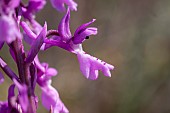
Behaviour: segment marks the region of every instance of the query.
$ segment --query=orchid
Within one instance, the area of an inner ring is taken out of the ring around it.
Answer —
[[[98,72],[102,71],[105,76],[111,77],[111,71],[115,67],[103,61],[86,53],[82,46],[83,42],[91,36],[97,34],[97,27],[88,27],[97,19],[92,19],[91,21],[81,25],[75,30],[74,34],[71,33],[70,28],[70,11],[77,11],[77,3],[72,0],[51,0],[52,6],[57,10],[61,12],[65,12],[64,16],[61,20],[58,26],[57,30],[48,30],[46,21],[43,27],[35,20],[36,13],[42,10],[46,4],[47,0],[29,0],[28,4],[24,4],[21,0],[1,0],[0,3],[0,51],[4,44],[7,44],[9,47],[9,52],[11,56],[16,64],[19,73],[15,73],[11,68],[5,61],[1,55],[0,58],[0,67],[5,73],[0,72],[0,86],[5,81],[4,76],[7,75],[11,79],[12,83],[8,90],[8,97],[7,101],[0,101],[0,113],[36,113],[38,105],[38,97],[36,96],[35,89],[36,85],[38,84],[42,92],[41,95],[41,101],[43,106],[51,113],[68,113],[69,111],[60,98],[58,91],[52,86],[52,77],[56,76],[59,72],[54,68],[49,66],[48,62],[41,62],[38,57],[39,50],[43,52],[53,46],[59,47],[77,56],[80,65],[80,69],[82,73],[87,79],[94,80],[98,79]],[[25,50],[23,42],[25,41],[29,45],[29,49]]]

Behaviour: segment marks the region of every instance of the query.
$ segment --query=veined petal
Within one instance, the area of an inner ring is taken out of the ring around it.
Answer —
[[[113,68],[115,67],[99,59],[89,55],[83,52],[78,52],[77,54],[80,65],[80,69],[86,78],[93,80],[97,79],[98,77],[98,70],[101,70],[104,74],[106,76],[111,77],[110,69],[111,70],[115,69]]]
[[[87,28],[78,34],[75,35],[73,39],[73,43],[75,44],[79,44],[83,42],[86,38],[87,37],[91,35],[96,35],[97,33],[97,28],[93,27],[88,27],[90,28]]]
[[[46,36],[47,31],[47,27],[46,22],[44,26],[44,27],[41,32],[37,37],[35,41],[32,43],[30,51],[29,50],[28,55],[26,59],[26,62],[29,63],[33,61],[35,57],[38,53],[43,43]]]
[[[70,16],[70,12],[69,7],[67,11],[67,12],[63,18],[62,19],[58,27],[58,31],[61,36],[65,42],[66,41],[69,40],[71,38],[70,25],[69,27]]]

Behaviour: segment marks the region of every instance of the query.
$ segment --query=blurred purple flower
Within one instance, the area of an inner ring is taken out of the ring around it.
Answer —
[[[9,16],[3,15],[0,17],[0,37],[1,35],[0,41],[1,43],[4,42],[10,43],[16,39],[17,38],[21,39],[22,38],[20,33],[17,27],[17,25],[15,21],[12,17],[13,16]]]
[[[53,7],[57,10],[62,12],[66,10],[65,8],[65,4],[67,4],[70,9],[76,11],[77,11],[77,3],[72,0],[51,0],[51,3]]]

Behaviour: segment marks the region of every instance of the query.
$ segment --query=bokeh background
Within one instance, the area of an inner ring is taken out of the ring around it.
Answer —
[[[115,69],[111,72],[113,77],[107,78],[101,73],[96,81],[87,80],[81,73],[79,69],[79,64],[75,55],[56,47],[53,47],[45,52],[40,52],[39,55],[41,62],[48,62],[51,67],[55,67],[59,72],[57,76],[53,78],[53,85],[58,91],[61,98],[71,113],[170,113],[170,0],[75,0],[78,4],[78,12],[71,12],[71,30],[73,34],[75,30],[81,24],[89,21],[94,18],[98,20],[91,26],[96,26],[98,29],[98,36],[91,36],[90,39],[84,42],[83,46],[86,52],[103,60],[115,66]],[[44,9],[40,12],[38,14],[36,19],[42,24],[47,21],[48,25],[48,29],[57,29],[58,24],[64,14],[57,12],[53,9],[48,1]],[[12,68],[14,70],[16,70],[16,66],[7,51],[8,49],[6,45],[0,53],[0,54]],[[4,101],[7,97],[7,89],[11,82],[7,77],[5,81],[0,87],[0,99]],[[38,113],[49,113],[39,104]],[[41,93],[38,86],[36,94],[40,97]]]

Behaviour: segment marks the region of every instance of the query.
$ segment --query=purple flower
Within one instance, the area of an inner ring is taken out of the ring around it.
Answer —
[[[42,98],[42,103],[45,108],[46,106],[46,109],[50,110],[51,106],[53,109],[53,113],[66,113],[70,112],[68,110],[60,99],[59,96],[59,95],[56,89],[51,86],[51,81],[49,81],[48,85],[47,85],[43,87],[41,87],[42,91],[42,96],[41,94]]]
[[[58,72],[57,71],[55,68],[49,68],[48,64],[46,63],[40,63],[39,58],[38,60],[38,55],[37,55],[34,60],[36,68],[37,68],[37,81],[38,83],[41,87],[46,86],[51,79],[51,77],[57,75]]]
[[[69,8],[66,14],[62,19],[58,27],[58,35],[56,36],[52,36],[52,38],[48,39],[46,39],[46,49],[50,47],[51,46],[57,46],[62,48],[70,52],[77,54],[78,59],[80,64],[80,69],[84,76],[89,79],[94,80],[98,78],[98,70],[101,70],[104,74],[106,76],[111,77],[110,69],[111,70],[113,70],[114,67],[113,66],[102,61],[98,59],[87,54],[83,51],[82,44],[90,35],[96,35],[97,33],[97,28],[93,27],[87,27],[90,25],[95,21],[95,19],[78,27],[75,32],[73,37],[72,35],[71,35],[69,23],[70,19],[70,11]]]
[[[51,3],[53,7],[57,10],[62,12],[66,10],[65,8],[65,4],[67,4],[70,9],[76,11],[77,11],[77,3],[76,3],[72,0],[51,0]]]
[[[29,6],[23,6],[21,9],[23,17],[29,20],[30,21],[32,21],[35,17],[35,13],[41,10],[41,8],[42,10],[45,4],[46,4],[46,0],[29,0],[28,5]]]
[[[21,39],[22,38],[20,33],[17,27],[17,25],[15,21],[12,17],[13,16],[9,16],[3,15],[0,17],[0,33],[1,39],[0,37],[0,42],[5,42],[10,43],[16,39],[17,38]]]

